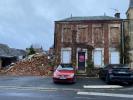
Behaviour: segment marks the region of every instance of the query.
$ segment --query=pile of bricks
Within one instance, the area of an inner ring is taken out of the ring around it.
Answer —
[[[38,54],[36,55],[35,55],[31,58],[26,60],[20,61],[16,63],[14,64],[16,65],[14,65],[7,70],[7,75],[15,75],[19,76],[17,75],[22,76],[49,76],[53,73],[51,72],[52,66],[49,65],[49,61],[47,56],[43,54]]]

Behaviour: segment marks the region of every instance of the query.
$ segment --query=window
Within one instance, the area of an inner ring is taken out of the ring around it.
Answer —
[[[102,27],[94,27],[93,31],[94,39],[94,43],[102,43],[103,41],[103,36],[104,38],[103,33]]]
[[[119,52],[117,51],[111,51],[110,54],[110,64],[119,64],[120,63],[120,59]]]
[[[71,28],[64,28],[63,30],[63,34],[62,39],[63,37],[62,41],[65,42],[72,42],[72,35]]]
[[[71,50],[67,50],[67,48],[65,51],[65,49],[61,51],[61,63],[66,64],[72,63],[71,62]]]
[[[101,67],[102,65],[102,50],[95,50],[94,53],[94,66],[97,67]]]
[[[77,42],[83,43],[88,42],[88,27],[79,28],[81,27],[78,28],[77,38]]]
[[[120,35],[119,28],[117,27],[111,27],[110,30],[110,42],[111,44],[115,43],[119,43],[120,39],[119,41]]]

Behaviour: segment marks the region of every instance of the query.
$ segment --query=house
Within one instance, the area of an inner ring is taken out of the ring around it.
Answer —
[[[31,47],[29,48],[26,48],[26,52],[29,53],[30,52],[30,48],[32,48],[34,49],[35,53],[40,53],[44,52],[43,48],[41,48],[43,47],[37,44],[33,44],[35,45],[31,45]]]
[[[24,57],[26,54],[27,53],[23,50],[18,49],[10,48],[6,45],[4,44],[0,44],[0,68],[5,67],[11,64],[12,63],[17,61]]]
[[[98,16],[78,17],[72,17],[57,21],[55,21],[54,47],[55,51],[55,62],[58,66],[59,63],[69,64],[70,63],[74,65],[78,70],[79,73],[85,73],[87,65],[93,62],[95,68],[100,68],[106,64],[119,64],[120,62],[120,55],[121,35],[121,24],[120,13],[116,13],[114,17],[103,15],[105,16]]]
[[[130,0],[129,7],[126,13],[128,21],[129,21],[129,22],[128,26],[129,24],[128,30],[129,30],[130,44],[130,50],[129,51],[131,55],[130,56],[130,61],[131,59],[130,66],[133,67],[133,0]]]

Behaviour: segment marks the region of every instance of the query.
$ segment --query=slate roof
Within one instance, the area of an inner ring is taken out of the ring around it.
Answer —
[[[129,8],[133,8],[133,0],[130,0],[129,7]]]
[[[16,49],[12,48],[10,48],[6,45],[4,44],[0,44],[0,57],[9,57],[22,56],[26,55],[26,52],[23,50]]]
[[[85,17],[74,17],[66,18],[62,20],[58,20],[61,21],[81,21],[94,20],[119,20],[119,18],[108,16],[87,16]]]

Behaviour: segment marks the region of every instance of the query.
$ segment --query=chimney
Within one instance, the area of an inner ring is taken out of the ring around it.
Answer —
[[[118,13],[115,13],[115,18],[120,18],[120,13],[116,12]]]

